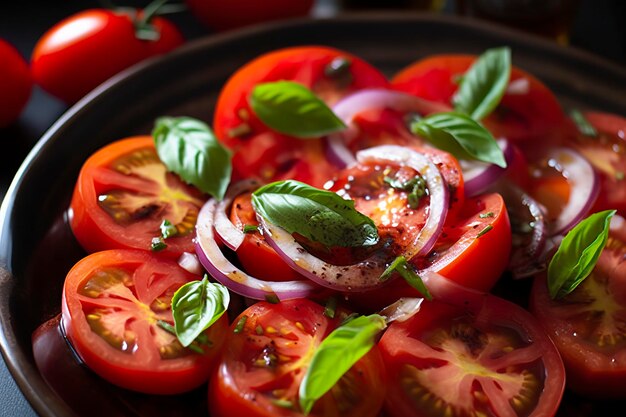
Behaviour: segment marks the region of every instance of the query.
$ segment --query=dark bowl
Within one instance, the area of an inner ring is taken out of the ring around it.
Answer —
[[[0,320],[2,328],[1,348],[8,367],[33,408],[42,416],[99,415],[207,415],[203,389],[181,397],[154,397],[130,393],[107,384],[73,361],[72,357],[52,358],[53,362],[67,360],[68,368],[55,377],[60,381],[53,390],[43,378],[35,363],[31,338],[34,330],[60,312],[61,290],[66,271],[84,254],[73,239],[64,216],[79,168],[88,155],[108,142],[131,135],[150,133],[154,119],[162,115],[189,115],[210,122],[215,99],[226,79],[241,65],[260,54],[281,47],[304,44],[321,44],[343,49],[366,59],[389,75],[412,61],[433,53],[479,53],[490,47],[508,45],[512,48],[514,64],[534,74],[554,90],[566,107],[593,108],[626,115],[626,69],[581,51],[563,48],[534,37],[489,25],[443,16],[386,14],[349,16],[330,20],[300,20],[258,27],[196,41],[160,59],[148,61],[110,80],[68,111],[40,140],[20,168],[2,204],[0,230]],[[563,407],[562,415],[607,415],[608,406],[583,400],[568,394]],[[44,343],[43,347],[52,349],[58,338]],[[617,409],[625,409],[622,400]]]

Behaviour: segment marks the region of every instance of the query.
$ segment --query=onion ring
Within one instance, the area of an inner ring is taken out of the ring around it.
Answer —
[[[223,200],[217,204],[214,222],[215,232],[229,249],[236,251],[242,243],[245,236],[244,232],[235,226],[230,220],[226,213],[235,197],[243,193],[259,187],[261,185],[257,180],[251,179],[238,182],[229,188]]]

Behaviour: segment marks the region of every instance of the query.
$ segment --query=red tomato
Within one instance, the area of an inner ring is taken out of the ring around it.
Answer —
[[[24,59],[16,49],[6,41],[0,39],[0,81],[0,109],[0,128],[6,127],[12,123],[18,118],[30,97],[33,83],[28,65]]]
[[[159,159],[152,138],[148,136],[139,136],[118,141],[108,145],[94,153],[84,164],[79,174],[70,206],[71,211],[70,224],[75,236],[83,248],[89,252],[115,248],[150,250],[152,239],[161,236],[160,224],[166,219],[176,227],[177,235],[164,240],[167,246],[161,253],[175,258],[183,252],[195,253],[194,237],[197,215],[206,198],[196,189],[183,183],[178,176],[169,172]]]
[[[201,22],[214,30],[220,31],[237,28],[261,22],[277,20],[308,15],[313,5],[313,0],[269,0],[254,2],[247,0],[231,0],[227,1],[213,0],[185,0],[191,11]]]
[[[554,341],[562,356],[567,372],[567,384],[572,390],[589,397],[608,398],[623,398],[625,393],[626,378],[626,264],[623,262],[626,256],[626,227],[622,226],[620,230],[612,232],[593,272],[572,292],[561,299],[553,300],[549,296],[545,273],[535,279],[531,293],[530,308]]]
[[[560,140],[563,133],[564,115],[560,105],[553,93],[542,83],[532,75],[514,66],[511,71],[510,84],[528,82],[528,87],[507,90],[500,103],[492,115],[488,116],[483,122],[496,137],[505,137],[523,146],[526,141],[540,141],[544,144],[549,140]],[[423,98],[449,104],[458,87],[458,78],[467,71],[477,57],[469,55],[442,55],[425,58],[407,67],[396,74],[392,81],[393,88],[413,94]]]
[[[302,140],[272,131],[255,116],[248,102],[250,92],[259,83],[281,80],[297,81],[309,88],[330,105],[343,96],[360,89],[371,87],[384,87],[388,85],[384,75],[363,60],[347,52],[326,47],[306,46],[282,49],[265,54],[251,61],[239,69],[228,81],[220,93],[215,110],[213,127],[218,138],[228,147],[234,151],[233,161],[234,175],[242,178],[259,177],[264,181],[292,178],[320,187],[330,178],[335,169],[327,160],[324,144],[321,139],[310,139]]]
[[[565,382],[565,372],[557,350],[534,317],[517,305],[491,295],[474,293],[458,289],[468,294],[459,294],[463,304],[454,305],[438,301],[425,301],[417,314],[407,321],[393,323],[387,330],[379,343],[385,363],[390,383],[385,404],[386,415],[393,417],[424,417],[448,415],[464,415],[549,417],[555,414],[562,396]]]
[[[62,322],[67,337],[75,350],[88,367],[101,377],[124,388],[152,394],[174,394],[191,390],[206,381],[220,351],[228,328],[225,315],[205,332],[212,345],[199,345],[206,353],[200,354],[182,346],[176,336],[160,327],[158,321],[164,321],[172,325],[171,299],[175,291],[182,285],[198,277],[180,268],[174,261],[161,259],[144,251],[112,250],[91,254],[77,263],[69,272],[64,285],[62,303]]]
[[[284,261],[270,246],[257,230],[256,232],[246,233],[243,241],[236,252],[238,258],[247,273],[257,278],[269,281],[289,281],[305,279],[288,265]],[[246,225],[255,226],[259,226],[256,215],[251,203],[251,193],[246,193],[234,199],[231,210],[230,218],[234,225],[240,229],[243,230]]]
[[[149,57],[170,51],[182,44],[184,40],[179,30],[172,23],[158,16],[150,20],[158,35],[158,39],[153,41],[139,39],[136,34],[135,18],[125,11],[115,11],[100,9],[89,9],[71,16],[59,22],[45,33],[35,46],[31,60],[33,77],[36,83],[51,94],[71,105],[106,80],[121,71]]]
[[[613,114],[598,112],[586,112],[585,117],[598,133],[598,138],[592,138],[579,134],[574,141],[574,147],[580,151],[596,169],[601,177],[601,192],[592,211],[600,211],[608,209],[617,209],[620,215],[626,216],[626,118]]]
[[[325,316],[323,307],[305,298],[273,304],[260,302],[248,308],[233,323],[218,370],[211,380],[209,390],[209,401],[210,415],[214,417],[236,416],[265,417],[282,416],[299,417],[303,416],[298,407],[298,394],[299,386],[315,349],[327,335],[339,325],[345,314],[337,314],[333,320]],[[349,370],[326,395],[317,401],[310,415],[317,416],[373,417],[378,415],[385,396],[384,369],[378,350],[376,346]],[[238,332],[233,331],[245,316],[245,323]]]

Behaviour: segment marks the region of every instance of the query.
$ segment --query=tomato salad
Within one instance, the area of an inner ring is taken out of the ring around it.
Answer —
[[[104,147],[84,162],[69,209],[71,229],[87,255],[68,272],[62,295],[61,330],[78,358],[99,377],[126,390],[169,395],[203,389],[210,416],[549,416],[559,414],[565,392],[590,401],[626,399],[626,273],[622,267],[626,245],[624,158],[626,122],[620,115],[575,110],[565,113],[556,97],[541,81],[514,65],[509,47],[491,49],[479,56],[448,55],[429,57],[407,66],[390,79],[364,60],[345,51],[319,46],[302,46],[270,52],[247,63],[226,82],[217,102],[212,125],[188,117],[158,119],[151,136],[127,138]]]

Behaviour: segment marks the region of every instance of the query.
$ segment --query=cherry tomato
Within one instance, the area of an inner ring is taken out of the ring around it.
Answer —
[[[246,233],[243,241],[236,252],[238,258],[245,270],[251,275],[257,278],[269,281],[289,281],[306,279],[296,272],[289,266],[285,262],[270,246],[265,240],[259,231],[255,231]],[[240,229],[243,230],[246,225],[251,226],[259,226],[256,215],[251,203],[251,193],[246,193],[234,199],[232,204],[230,218],[234,225]]]
[[[129,138],[112,143],[94,153],[84,164],[78,176],[71,203],[70,227],[82,247],[89,252],[115,248],[151,250],[152,240],[162,235],[160,225],[167,220],[176,229],[175,235],[163,240],[167,247],[158,253],[177,258],[182,252],[195,253],[194,237],[197,215],[206,198],[196,189],[183,183],[178,176],[168,171],[158,157],[152,138],[147,135]]]
[[[246,0],[230,0],[225,2],[218,0],[185,0],[191,11],[201,22],[213,30],[220,31],[237,28],[253,24],[258,23],[308,15],[313,5],[313,0],[266,0],[262,2],[253,2]]]
[[[248,98],[254,86],[260,83],[281,80],[297,81],[309,88],[330,105],[351,92],[368,87],[384,87],[388,85],[384,75],[363,60],[347,52],[327,47],[304,46],[283,49],[271,52],[254,59],[239,69],[227,82],[220,93],[215,110],[213,127],[218,138],[228,147],[234,151],[233,161],[234,175],[242,178],[259,177],[264,181],[292,178],[320,187],[331,177],[335,169],[326,158],[325,146],[321,139],[310,139],[302,140],[272,131],[255,116],[249,105]]]
[[[558,352],[535,318],[527,311],[515,304],[491,295],[471,292],[458,286],[459,304],[451,304],[441,301],[424,301],[418,313],[407,321],[392,323],[379,342],[390,382],[385,405],[386,415],[393,417],[424,417],[450,415],[464,415],[549,417],[555,414],[564,391],[565,373]]]
[[[168,20],[158,17],[150,19],[150,23],[154,29],[156,40],[143,40],[137,37],[136,21],[141,17],[141,11],[137,11],[137,17],[131,16],[130,12],[99,9],[89,9],[71,16],[59,22],[45,33],[36,44],[31,58],[32,72],[35,82],[51,94],[71,105],[104,81],[121,71],[149,57],[168,52],[181,45],[184,40],[179,30]]]
[[[0,128],[8,126],[18,118],[25,106],[31,94],[33,84],[28,65],[24,59],[20,54],[11,44],[4,40],[0,39],[0,81],[0,96],[3,98],[0,101]]]
[[[532,150],[532,146],[524,142],[541,141],[542,145],[551,140],[560,141],[563,135],[564,114],[558,101],[552,92],[540,81],[520,68],[512,67],[509,88],[494,112],[483,121],[496,137],[505,137],[521,146],[525,146],[526,150]],[[393,88],[413,94],[423,98],[449,104],[458,87],[458,80],[469,68],[477,57],[469,55],[441,55],[426,58],[408,66],[395,75],[392,81]]]
[[[625,393],[626,379],[626,266],[623,262],[626,256],[626,226],[622,225],[621,228],[612,232],[594,270],[574,291],[560,299],[552,300],[549,295],[546,280],[546,273],[536,277],[533,283],[530,302],[530,308],[553,340],[560,352],[567,371],[567,386],[574,391],[589,397],[610,398],[623,398]]]
[[[145,251],[123,250],[112,250],[91,254],[77,263],[69,272],[64,285],[62,303],[62,322],[68,339],[79,356],[90,369],[113,384],[129,389],[152,394],[174,394],[191,390],[206,381],[220,351],[228,328],[227,320],[225,316],[208,329],[206,334],[211,344],[197,345],[205,352],[201,354],[182,346],[174,335],[158,324],[162,321],[174,325],[171,310],[171,299],[175,291],[182,285],[198,278],[178,266],[175,261],[160,259]]]
[[[324,307],[306,299],[299,299],[274,304],[260,302],[248,308],[233,323],[217,373],[213,375],[209,388],[209,401],[210,415],[215,417],[236,416],[263,417],[280,416],[303,417],[298,407],[298,394],[299,386],[315,349],[328,334],[337,327],[346,315],[337,313],[335,318],[331,319],[324,315]],[[373,417],[378,415],[385,396],[384,369],[378,350],[375,346],[349,370],[328,393],[317,401],[310,415],[317,416]]]
[[[589,122],[597,131],[598,137],[591,137],[580,134],[575,137],[573,146],[580,151],[597,170],[601,177],[601,192],[592,211],[600,211],[608,209],[617,209],[620,215],[626,216],[626,118],[615,114],[600,112],[587,112],[583,114]]]

